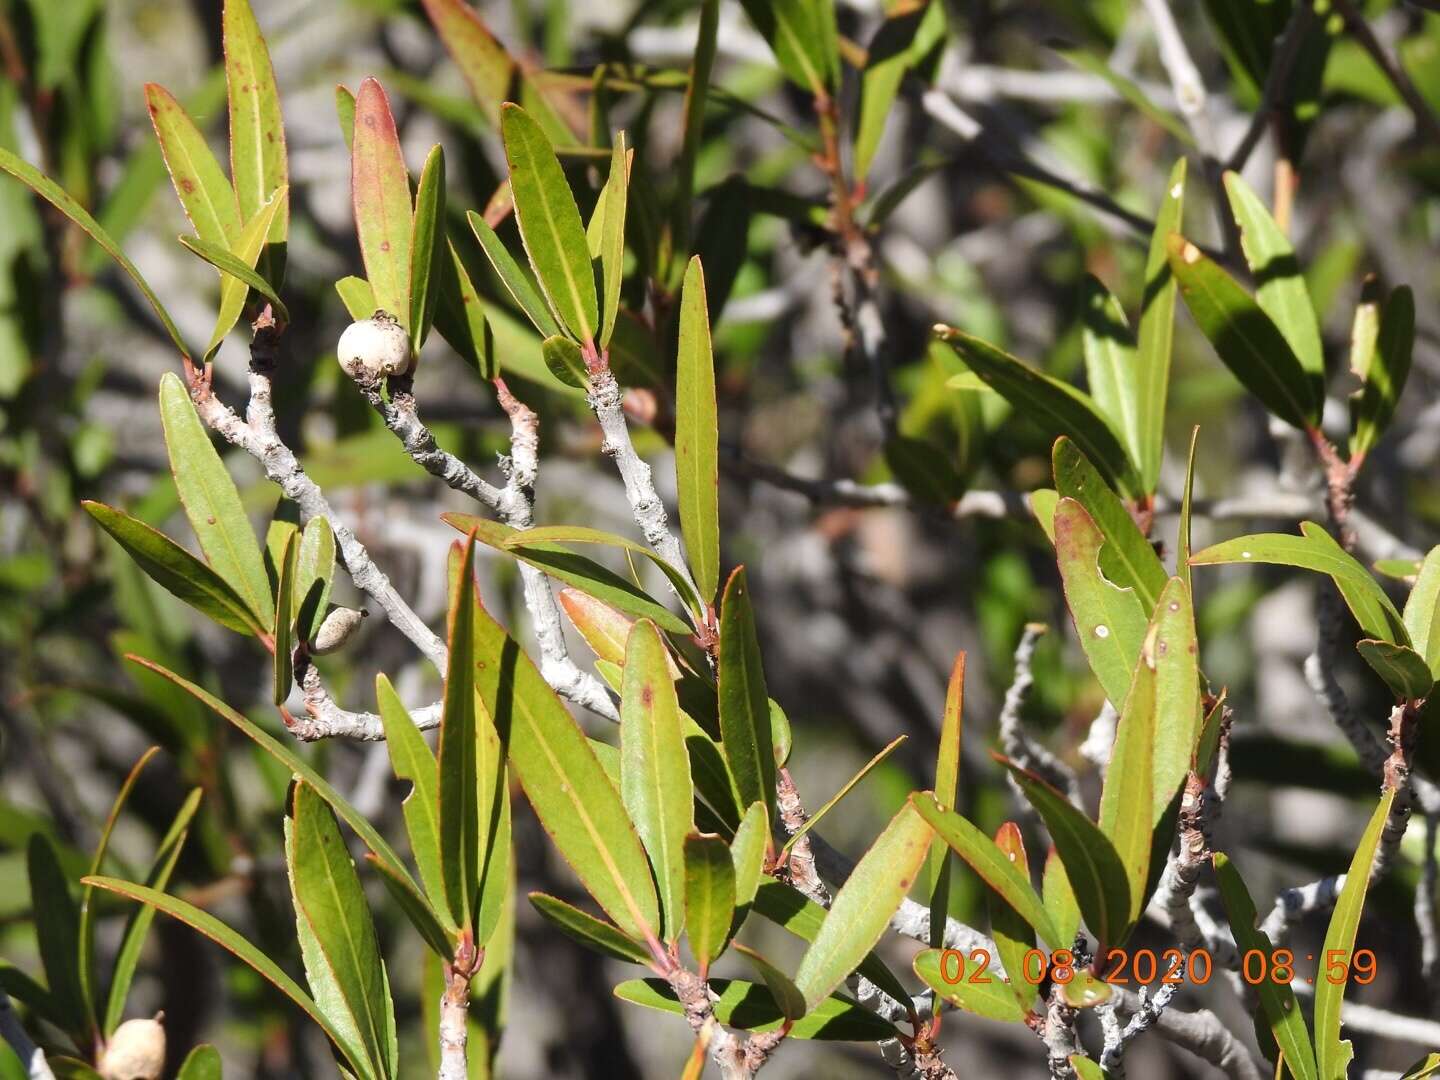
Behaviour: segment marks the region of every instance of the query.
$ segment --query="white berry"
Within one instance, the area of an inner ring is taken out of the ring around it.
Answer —
[[[338,650],[351,638],[369,612],[363,609],[355,609],[337,606],[326,616],[317,632],[308,650],[315,655],[324,655]]]
[[[369,318],[353,322],[343,331],[337,346],[337,359],[350,378],[371,381],[388,376],[402,374],[410,368],[411,348],[408,334],[395,317],[382,310],[378,310]]]
[[[162,1073],[166,1055],[166,1037],[162,1021],[163,1013],[152,1019],[131,1019],[120,1025],[107,1043],[98,1063],[98,1071],[105,1080],[158,1080]]]

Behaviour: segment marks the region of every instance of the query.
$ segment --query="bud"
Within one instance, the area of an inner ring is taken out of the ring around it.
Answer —
[[[395,317],[382,310],[377,310],[371,317],[351,323],[343,332],[337,345],[337,359],[349,377],[356,380],[375,381],[388,376],[404,374],[409,368],[411,360],[411,346],[408,334]]]
[[[166,1055],[166,1037],[162,1022],[164,1013],[157,1013],[154,1019],[130,1019],[119,1026],[104,1048],[98,1063],[98,1073],[106,1080],[158,1080],[162,1073]]]
[[[324,655],[338,650],[351,638],[369,612],[364,609],[355,609],[338,606],[327,614],[309,647],[309,651],[315,655]]]

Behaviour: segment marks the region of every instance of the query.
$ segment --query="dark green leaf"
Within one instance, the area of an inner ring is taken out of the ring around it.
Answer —
[[[554,897],[541,892],[532,892],[527,895],[533,907],[546,921],[567,936],[585,946],[604,955],[623,961],[649,965],[653,960],[644,944],[629,937],[612,925],[594,917]]]
[[[583,389],[588,387],[589,370],[582,355],[580,346],[572,339],[560,334],[543,339],[542,346],[542,357],[547,367],[556,378],[568,385]]]
[[[416,192],[410,249],[409,284],[409,323],[413,351],[418,353],[428,336],[446,260],[450,257],[444,227],[446,200],[444,155],[441,147],[437,145],[430,152],[423,167]]]
[[[733,947],[748,959],[753,967],[758,971],[776,1003],[787,1020],[796,1021],[805,1015],[807,1008],[805,998],[789,977],[760,953],[737,942]]]
[[[453,242],[445,238],[445,254],[441,255],[439,291],[434,305],[434,327],[450,346],[482,379],[491,380],[499,374],[493,331],[486,317],[483,303],[466,266]]]
[[[684,868],[685,918],[691,950],[699,963],[702,974],[724,950],[730,935],[736,902],[736,874],[730,851],[721,837],[711,834],[692,833],[684,838]]]
[[[176,1076],[176,1080],[222,1080],[222,1059],[215,1047],[209,1044],[203,1044],[195,1047],[186,1057]]]
[[[273,629],[274,657],[273,701],[278,706],[284,704],[291,691],[294,673],[293,660],[295,615],[296,611],[296,581],[298,574],[298,557],[299,537],[292,532],[285,545],[280,564],[276,597]]]
[[[1362,657],[1399,699],[1414,700],[1428,697],[1436,681],[1434,675],[1422,656],[1410,647],[1368,638],[1357,642],[1357,649]]]
[[[774,52],[782,71],[803,90],[815,96],[823,96],[835,91],[839,75],[840,62],[833,6],[824,0],[741,0],[746,13]]]
[[[731,575],[725,588],[720,614],[718,677],[720,730],[726,758],[735,780],[742,805],[763,801],[770,821],[775,821],[775,767],[770,713],[763,666],[745,569],[739,566]]]
[[[193,253],[223,273],[236,279],[268,300],[281,321],[288,323],[291,319],[288,310],[275,289],[260,273],[227,249],[196,237],[180,236],[180,243]]]
[[[897,1029],[868,1010],[842,995],[833,995],[826,998],[789,1029],[786,1037],[796,1039],[838,1041],[873,1041],[896,1037]],[[717,1022],[748,1031],[762,1032],[777,1029],[784,1021],[783,1013],[768,989],[757,984],[727,979],[711,979],[708,984],[715,997],[711,1004]],[[683,1008],[664,979],[628,980],[615,988],[615,995],[624,1001],[678,1015],[683,1014]]]
[[[26,863],[34,931],[50,995],[68,1032],[83,1046],[92,1028],[91,1011],[87,1003],[85,982],[81,977],[80,912],[70,888],[70,882],[61,866],[54,845],[45,834],[31,833],[27,846]]]
[[[1352,463],[1357,463],[1372,449],[1389,426],[1410,370],[1415,332],[1415,316],[1413,295],[1407,286],[1395,288],[1386,301],[1381,314],[1374,355],[1365,375],[1364,385],[1358,397],[1352,399],[1352,433],[1350,449]]]

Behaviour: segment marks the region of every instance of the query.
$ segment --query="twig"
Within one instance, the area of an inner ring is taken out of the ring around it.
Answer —
[[[1226,162],[1226,169],[1237,172],[1242,170],[1264,133],[1272,117],[1283,102],[1292,69],[1300,54],[1300,48],[1310,27],[1313,14],[1311,2],[1299,2],[1294,5],[1289,21],[1275,49],[1262,91],[1261,100],[1244,135]]]
[[[1300,886],[1281,890],[1271,911],[1261,923],[1260,929],[1276,947],[1285,943],[1294,924],[1305,914],[1327,910],[1333,906],[1346,880],[1346,874],[1328,876]]]
[[[288,731],[303,742],[331,738],[344,738],[360,741],[382,741],[385,737],[383,722],[379,715],[367,712],[354,712],[341,708],[329,694],[312,659],[303,648],[297,648],[294,657],[295,678],[302,690],[305,706],[305,716],[289,717]],[[411,719],[420,730],[429,730],[440,726],[443,710],[442,702],[436,702],[410,711]]]
[[[1394,61],[1361,14],[1349,0],[1335,0],[1335,7],[1344,19],[1347,29],[1381,69],[1411,110],[1418,125],[1424,128],[1431,144],[1440,145],[1440,121],[1402,66]]]
[[[1079,802],[1078,782],[1072,771],[1044,747],[1032,740],[1022,726],[1021,712],[1034,680],[1031,668],[1035,649],[1040,638],[1048,630],[1044,624],[1030,623],[1025,626],[1014,654],[1014,675],[1005,695],[999,717],[999,736],[1004,753],[1016,764],[1039,775],[1053,786],[1065,792],[1072,802]],[[1012,788],[1023,805],[1028,805],[1012,775],[1006,773]]]
[[[1437,857],[1436,853],[1437,833],[1440,829],[1440,816],[1428,813],[1425,818],[1424,852],[1421,877],[1416,890],[1414,913],[1421,942],[1422,974],[1433,989],[1440,989],[1440,929],[1436,922]]]
[[[56,1080],[44,1052],[31,1039],[20,1023],[8,994],[0,988],[0,1038],[7,1042],[26,1069],[29,1080]]]
[[[1343,1026],[1355,1031],[1431,1049],[1440,1045],[1440,1021],[1422,1017],[1411,1017],[1355,1002],[1346,1001],[1341,1004],[1341,1021]],[[1298,979],[1290,984],[1298,996],[1313,996],[1315,988]]]
[[[1188,1012],[1168,1007],[1154,1021],[1154,1031],[1174,1045],[1186,1050],[1219,1070],[1232,1080],[1263,1080],[1267,1074],[1245,1046],[1213,1012],[1204,1009]],[[1114,998],[1120,1006],[1133,1014],[1139,1013],[1144,1005],[1136,993],[1116,986],[1112,991]]]
[[[445,988],[441,999],[438,1026],[440,1050],[439,1080],[467,1080],[468,1012],[471,980],[483,961],[484,951],[476,949],[467,929],[457,944],[453,960],[445,965]]]
[[[1129,1044],[1160,1021],[1168,1005],[1180,988],[1178,983],[1166,983],[1151,997],[1147,987],[1142,987],[1138,992],[1139,1005],[1123,1028],[1113,1033],[1107,1030],[1100,1063],[1110,1080],[1125,1080],[1124,1053]],[[1117,1014],[1119,1002],[1115,1001],[1109,1013],[1118,1020]]]

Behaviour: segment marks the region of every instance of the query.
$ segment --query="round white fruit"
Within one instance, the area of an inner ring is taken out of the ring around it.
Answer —
[[[337,345],[337,358],[342,367],[352,379],[376,380],[388,376],[403,374],[410,367],[411,353],[408,333],[394,317],[383,311],[377,311],[372,317],[351,323],[343,332]]]
[[[121,1024],[107,1043],[98,1063],[98,1071],[105,1080],[158,1080],[163,1071],[166,1054],[166,1039],[164,1027],[158,1016],[154,1019],[131,1019]]]

